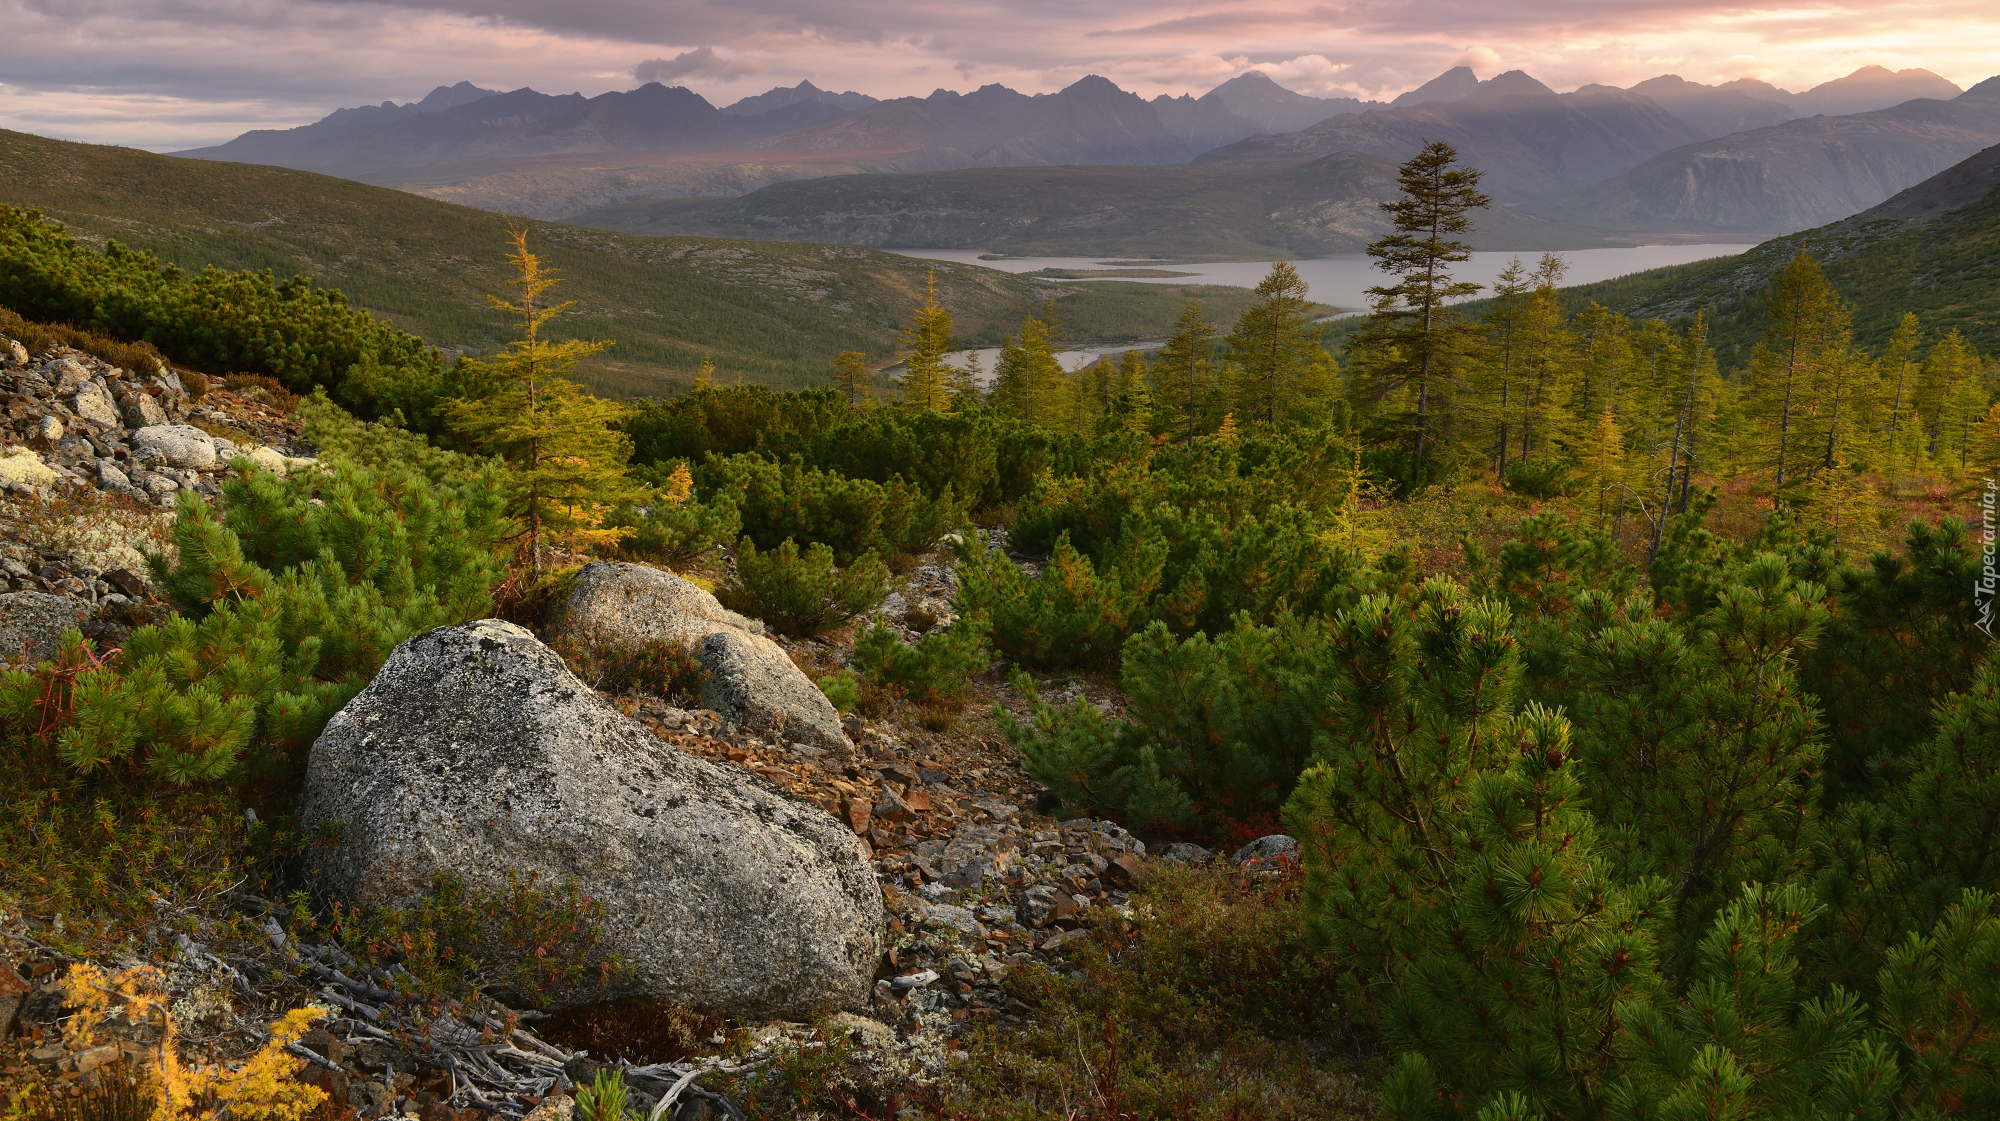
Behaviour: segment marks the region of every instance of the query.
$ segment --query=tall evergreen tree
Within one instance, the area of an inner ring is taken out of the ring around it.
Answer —
[[[589,544],[613,542],[629,530],[599,529],[605,513],[638,493],[626,474],[632,443],[618,426],[625,413],[623,406],[588,395],[569,378],[578,360],[606,349],[606,344],[577,340],[549,342],[542,330],[574,302],[547,304],[541,297],[558,282],[556,270],[544,268],[527,244],[528,228],[510,221],[508,229],[513,251],[507,256],[517,275],[508,283],[519,291],[512,302],[489,294],[489,304],[514,316],[523,335],[494,358],[477,361],[469,382],[497,387],[489,396],[452,401],[447,414],[454,429],[483,451],[503,457],[514,471],[518,513],[531,565],[540,569],[544,534],[560,533]]]
[[[1243,311],[1228,338],[1236,375],[1234,412],[1259,424],[1272,427],[1298,405],[1324,391],[1331,379],[1326,375],[1331,359],[1307,330],[1313,305],[1308,297],[1308,286],[1289,262],[1279,261],[1256,289],[1260,302]]]
[[[1163,419],[1172,418],[1166,429],[1191,444],[1204,427],[1210,399],[1215,387],[1212,341],[1219,332],[1206,318],[1204,304],[1198,300],[1191,300],[1177,319],[1174,333],[1163,348],[1159,361],[1154,364],[1154,373]]]
[[[895,379],[909,407],[930,411],[947,411],[950,407],[950,385],[953,374],[945,358],[953,346],[953,323],[949,313],[938,301],[933,269],[928,276],[925,295],[904,330],[905,372]]]
[[[1459,163],[1457,151],[1444,142],[1432,142],[1399,169],[1402,198],[1382,205],[1394,222],[1395,232],[1367,246],[1379,269],[1397,278],[1397,283],[1367,289],[1375,302],[1372,323],[1353,338],[1363,357],[1358,384],[1368,405],[1377,407],[1399,390],[1408,396],[1406,427],[1411,448],[1409,483],[1420,487],[1429,478],[1435,413],[1450,403],[1451,392],[1463,388],[1477,340],[1475,328],[1460,322],[1448,303],[1480,291],[1480,284],[1452,279],[1451,266],[1469,260],[1471,246],[1458,238],[1472,229],[1470,212],[1490,206],[1491,198],[1477,189],[1482,173]]]

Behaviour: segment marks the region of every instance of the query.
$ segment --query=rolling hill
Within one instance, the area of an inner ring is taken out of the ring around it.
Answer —
[[[739,197],[638,202],[578,214],[574,222],[634,233],[703,235],[872,246],[991,249],[1021,255],[1167,256],[1183,259],[1263,259],[1357,251],[1389,229],[1379,204],[1397,196],[1396,165],[1381,157],[1349,152],[1278,168],[1199,164],[1157,167],[1054,167],[979,169],[924,174],[856,175],[781,182]],[[1497,207],[1481,215],[1473,241],[1482,249],[1581,248],[1605,243],[1602,238]]]
[[[1743,361],[1768,320],[1763,301],[1769,280],[1802,249],[1821,258],[1829,279],[1857,308],[1855,335],[1864,345],[1881,347],[1906,311],[1915,311],[1932,338],[1956,327],[1986,355],[2000,354],[2000,145],[1992,146],[1861,213],[1838,222],[1768,241],[1737,257],[1683,265],[1565,290],[1575,307],[1593,300],[1641,318],[1684,319],[1705,308],[1715,316],[1717,346],[1726,366]]]
[[[394,323],[448,349],[482,353],[507,338],[507,326],[483,301],[510,277],[501,255],[504,219],[493,213],[297,170],[161,156],[130,149],[76,144],[0,130],[0,202],[39,209],[88,241],[117,240],[187,268],[272,269],[280,275],[305,274]],[[703,357],[712,355],[725,376],[791,387],[821,382],[839,350],[860,350],[879,360],[890,356],[908,311],[920,297],[930,263],[856,247],[634,236],[575,226],[537,223],[534,243],[567,278],[560,294],[579,303],[560,323],[566,333],[612,341],[614,348],[586,372],[607,392],[660,393],[685,384]],[[971,266],[937,263],[938,292],[968,338],[994,341],[1046,298],[1057,297],[1076,337],[1115,339],[1165,335],[1188,295],[1203,295],[1218,321],[1230,318],[1252,298],[1246,290],[1124,284],[1054,285]]]

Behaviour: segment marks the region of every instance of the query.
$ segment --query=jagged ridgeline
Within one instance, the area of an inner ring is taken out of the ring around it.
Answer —
[[[0,130],[0,204],[35,209],[92,249],[115,242],[197,275],[205,268],[271,272],[274,291],[295,274],[311,278],[313,291],[338,288],[350,306],[450,353],[489,353],[511,338],[505,316],[484,306],[484,294],[501,290],[508,276],[495,248],[506,239],[502,215],[307,172],[161,156],[129,149],[71,143]],[[857,351],[876,361],[894,352],[908,310],[921,298],[932,263],[863,248],[735,241],[717,238],[632,236],[551,223],[535,223],[535,250],[564,275],[564,296],[578,303],[558,324],[563,334],[613,344],[581,369],[585,382],[601,393],[666,393],[690,384],[704,358],[712,358],[723,385],[739,380],[785,387],[823,384],[841,352]],[[1116,339],[1166,335],[1187,296],[1203,296],[1219,320],[1232,317],[1251,301],[1243,290],[1128,283],[1057,287],[978,267],[939,262],[935,267],[938,291],[964,338],[994,343],[1051,295],[1059,296],[1071,337]],[[337,307],[330,297],[312,296],[316,307]],[[117,268],[138,268],[138,259],[120,259]]]

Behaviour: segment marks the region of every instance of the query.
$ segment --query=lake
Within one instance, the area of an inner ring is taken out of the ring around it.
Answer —
[[[957,262],[1018,274],[1052,268],[1112,273],[1087,280],[1056,280],[1052,283],[1088,283],[1092,280],[1117,279],[1124,270],[1110,263],[1115,259],[1137,271],[1169,271],[1188,275],[1172,277],[1125,276],[1134,283],[1226,285],[1253,288],[1270,272],[1270,261],[1208,262],[1185,264],[1093,257],[1023,257],[981,261],[981,250],[889,249],[895,253],[916,258]],[[1753,247],[1748,244],[1697,244],[1606,248],[1562,251],[1560,255],[1570,264],[1563,283],[1570,285],[1591,283],[1664,266],[1739,254]],[[1369,304],[1364,290],[1387,279],[1365,254],[1355,253],[1292,261],[1294,267],[1309,286],[1311,299],[1349,312],[1365,311]],[[1516,257],[1531,267],[1540,257],[1540,252],[1481,251],[1453,270],[1454,277],[1489,286]],[[1059,355],[1066,369],[1075,370],[1107,354],[1156,349],[1164,340],[1073,347]],[[952,363],[961,367],[976,358],[982,384],[990,384],[999,350],[991,348],[954,353]]]

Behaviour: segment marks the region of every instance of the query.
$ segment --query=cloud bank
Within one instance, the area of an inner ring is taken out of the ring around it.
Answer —
[[[0,0],[0,126],[73,139],[169,150],[219,142],[247,129],[302,125],[340,106],[419,98],[433,86],[468,79],[484,87],[595,94],[649,80],[688,85],[718,104],[806,77],[822,87],[893,97],[999,82],[1030,93],[1051,91],[1093,72],[1141,94],[1200,92],[1253,67],[1304,93],[1387,99],[1463,62],[1483,75],[1522,68],[1561,90],[1594,81],[1624,85],[1665,72],[1708,83],[1752,76],[1799,90],[1870,64],[1930,68],[1965,86],[2000,71],[2000,14],[1988,0],[1871,3],[1788,0],[1438,0],[1420,5],[1379,0],[970,0],[944,5],[920,0],[580,0],[33,0]]]

